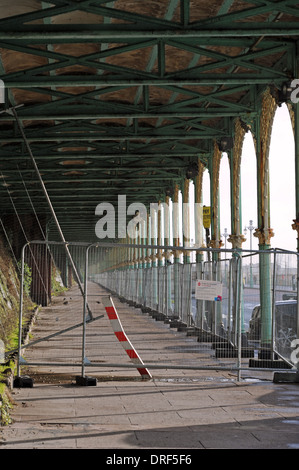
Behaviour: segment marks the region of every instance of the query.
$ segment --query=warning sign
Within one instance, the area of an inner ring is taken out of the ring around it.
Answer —
[[[209,206],[203,206],[203,224],[205,229],[208,229],[210,227],[211,221],[211,211]]]
[[[200,300],[217,301],[221,301],[222,299],[222,283],[218,281],[201,280],[197,280],[196,283],[195,298]]]

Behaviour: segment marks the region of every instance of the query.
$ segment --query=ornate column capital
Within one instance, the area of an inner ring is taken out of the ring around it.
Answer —
[[[253,234],[253,235],[259,239],[259,245],[270,245],[271,243],[271,239],[274,235],[273,229],[270,228],[266,229],[261,229],[257,228]]]
[[[237,235],[230,234],[227,240],[227,241],[231,243],[232,243],[232,248],[235,249],[242,249],[242,242],[243,244],[246,240],[246,239],[243,234]]]
[[[162,253],[162,257],[163,257],[167,260],[169,260],[171,258],[172,254],[171,250],[167,250]]]
[[[298,239],[299,237],[299,220],[297,219],[293,219],[292,229],[297,231],[298,238],[297,236]]]
[[[223,246],[223,244],[222,240],[211,240],[208,245],[208,248],[214,248],[218,249],[222,247],[220,246]]]

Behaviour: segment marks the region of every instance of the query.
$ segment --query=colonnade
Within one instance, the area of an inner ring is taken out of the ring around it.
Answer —
[[[277,106],[276,101],[268,89],[261,98],[260,112],[250,117],[245,124],[240,118],[235,120],[232,131],[233,141],[233,147],[227,151],[230,169],[231,221],[230,234],[227,240],[235,251],[242,251],[242,243],[246,240],[242,232],[241,195],[241,159],[243,142],[246,131],[250,130],[253,136],[256,151],[257,169],[257,227],[253,235],[258,238],[260,252],[259,257],[260,300],[262,320],[261,343],[261,357],[266,359],[272,339],[271,321],[272,303],[270,265],[270,257],[265,254],[271,247],[271,240],[273,233],[270,223],[269,157],[269,149],[271,137],[272,126]],[[137,267],[153,267],[162,266],[171,261],[175,265],[182,263],[186,264],[190,263],[190,252],[183,255],[180,246],[188,247],[190,242],[190,210],[189,191],[190,179],[186,179],[175,182],[172,194],[165,195],[164,200],[155,201],[170,206],[170,199],[174,203],[171,218],[168,211],[155,211],[148,215],[147,219],[140,227],[138,239],[132,241],[147,245],[174,246],[172,251],[160,249],[156,251],[149,248],[130,248],[122,255],[122,261],[115,259],[114,267],[124,266]],[[195,246],[199,248],[205,246],[203,237],[202,214],[198,208],[202,200],[203,177],[204,171],[208,171],[210,179],[211,231],[208,248],[220,249],[223,245],[220,234],[219,205],[219,175],[222,153],[215,141],[212,155],[207,168],[198,157],[198,174],[193,178],[195,211],[194,212]],[[294,131],[296,155],[294,165],[296,176],[296,215],[292,227],[299,233],[299,115],[299,107],[289,105]],[[179,219],[179,190],[182,194],[184,232],[182,238],[178,229]],[[200,263],[203,259],[202,251],[197,251],[195,261]],[[220,252],[214,251],[212,255],[212,260],[217,261]],[[172,241],[170,234],[171,229],[170,218],[174,235]],[[127,237],[124,243],[133,243]],[[143,237],[145,230],[147,235]]]

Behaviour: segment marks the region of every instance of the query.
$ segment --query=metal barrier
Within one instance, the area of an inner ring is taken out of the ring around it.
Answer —
[[[149,316],[182,333],[181,342],[175,346],[159,344],[161,351],[168,352],[173,348],[182,352],[181,359],[169,357],[164,364],[159,360],[144,361],[144,367],[150,370],[160,369],[235,370],[240,378],[242,370],[271,370],[295,368],[299,365],[293,347],[298,338],[297,278],[298,254],[275,249],[261,252],[184,248],[180,247],[181,257],[171,262],[169,256],[159,260],[157,267],[155,257],[133,256],[136,251],[149,250],[156,254],[161,250],[172,254],[179,248],[125,243],[67,244],[73,259],[73,265],[69,264],[65,251],[65,244],[57,242],[31,242],[23,247],[18,356],[18,377],[22,365],[64,366],[80,369],[83,378],[87,369],[117,366],[122,367],[138,367],[132,363],[115,364],[99,345],[98,339],[103,335],[99,320],[106,315],[100,299],[110,293],[112,297],[129,306],[138,307],[141,316],[145,318]],[[38,334],[42,334],[26,345],[22,344],[23,287],[26,281],[24,268],[26,264],[32,269],[34,282],[31,287],[31,298],[44,307],[39,320]],[[73,304],[71,317],[63,308],[57,309],[52,295],[53,279],[65,289],[65,301]],[[183,254],[196,253],[197,262],[184,262]],[[32,347],[38,348],[38,361],[30,359]],[[80,283],[80,290],[74,288],[74,284]],[[72,331],[72,343],[67,342]],[[261,293],[261,283],[266,290]],[[76,266],[76,277],[72,271]],[[267,277],[260,280],[261,275]]]
[[[85,261],[87,244],[81,244],[67,243],[67,253],[65,243],[43,242],[37,242],[27,243],[23,248],[21,270],[22,274],[19,317],[19,328],[18,365],[17,376],[20,376],[20,366],[36,364],[36,357],[38,357],[38,364],[44,366],[54,365],[59,366],[82,366],[82,345],[83,331],[86,321],[93,322],[103,317],[96,310],[92,311],[88,309],[88,314],[83,319],[84,305],[84,291],[83,287],[85,272]],[[35,339],[24,345],[22,341],[23,313],[25,299],[24,294],[24,287],[27,283],[25,266],[31,271],[32,281],[30,288],[31,299],[38,305],[42,307],[43,314],[38,319],[38,329],[35,329]],[[56,291],[60,292],[64,297],[62,306],[57,306],[55,300]],[[69,304],[72,306],[71,315],[63,307]],[[81,292],[77,289],[72,288],[80,283]],[[69,252],[72,256],[73,266],[69,261]],[[34,360],[32,353],[34,346]],[[70,341],[70,331],[72,336]]]

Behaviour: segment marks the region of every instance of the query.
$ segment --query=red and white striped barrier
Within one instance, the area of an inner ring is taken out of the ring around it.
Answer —
[[[121,323],[117,312],[111,297],[109,296],[103,296],[101,299],[104,306],[112,327],[116,337],[119,341],[129,357],[134,364],[140,364],[142,367],[144,364],[142,360],[134,348],[132,344],[126,335],[123,328]],[[152,378],[150,372],[144,367],[140,368],[137,368],[138,371],[143,378],[148,379]]]

